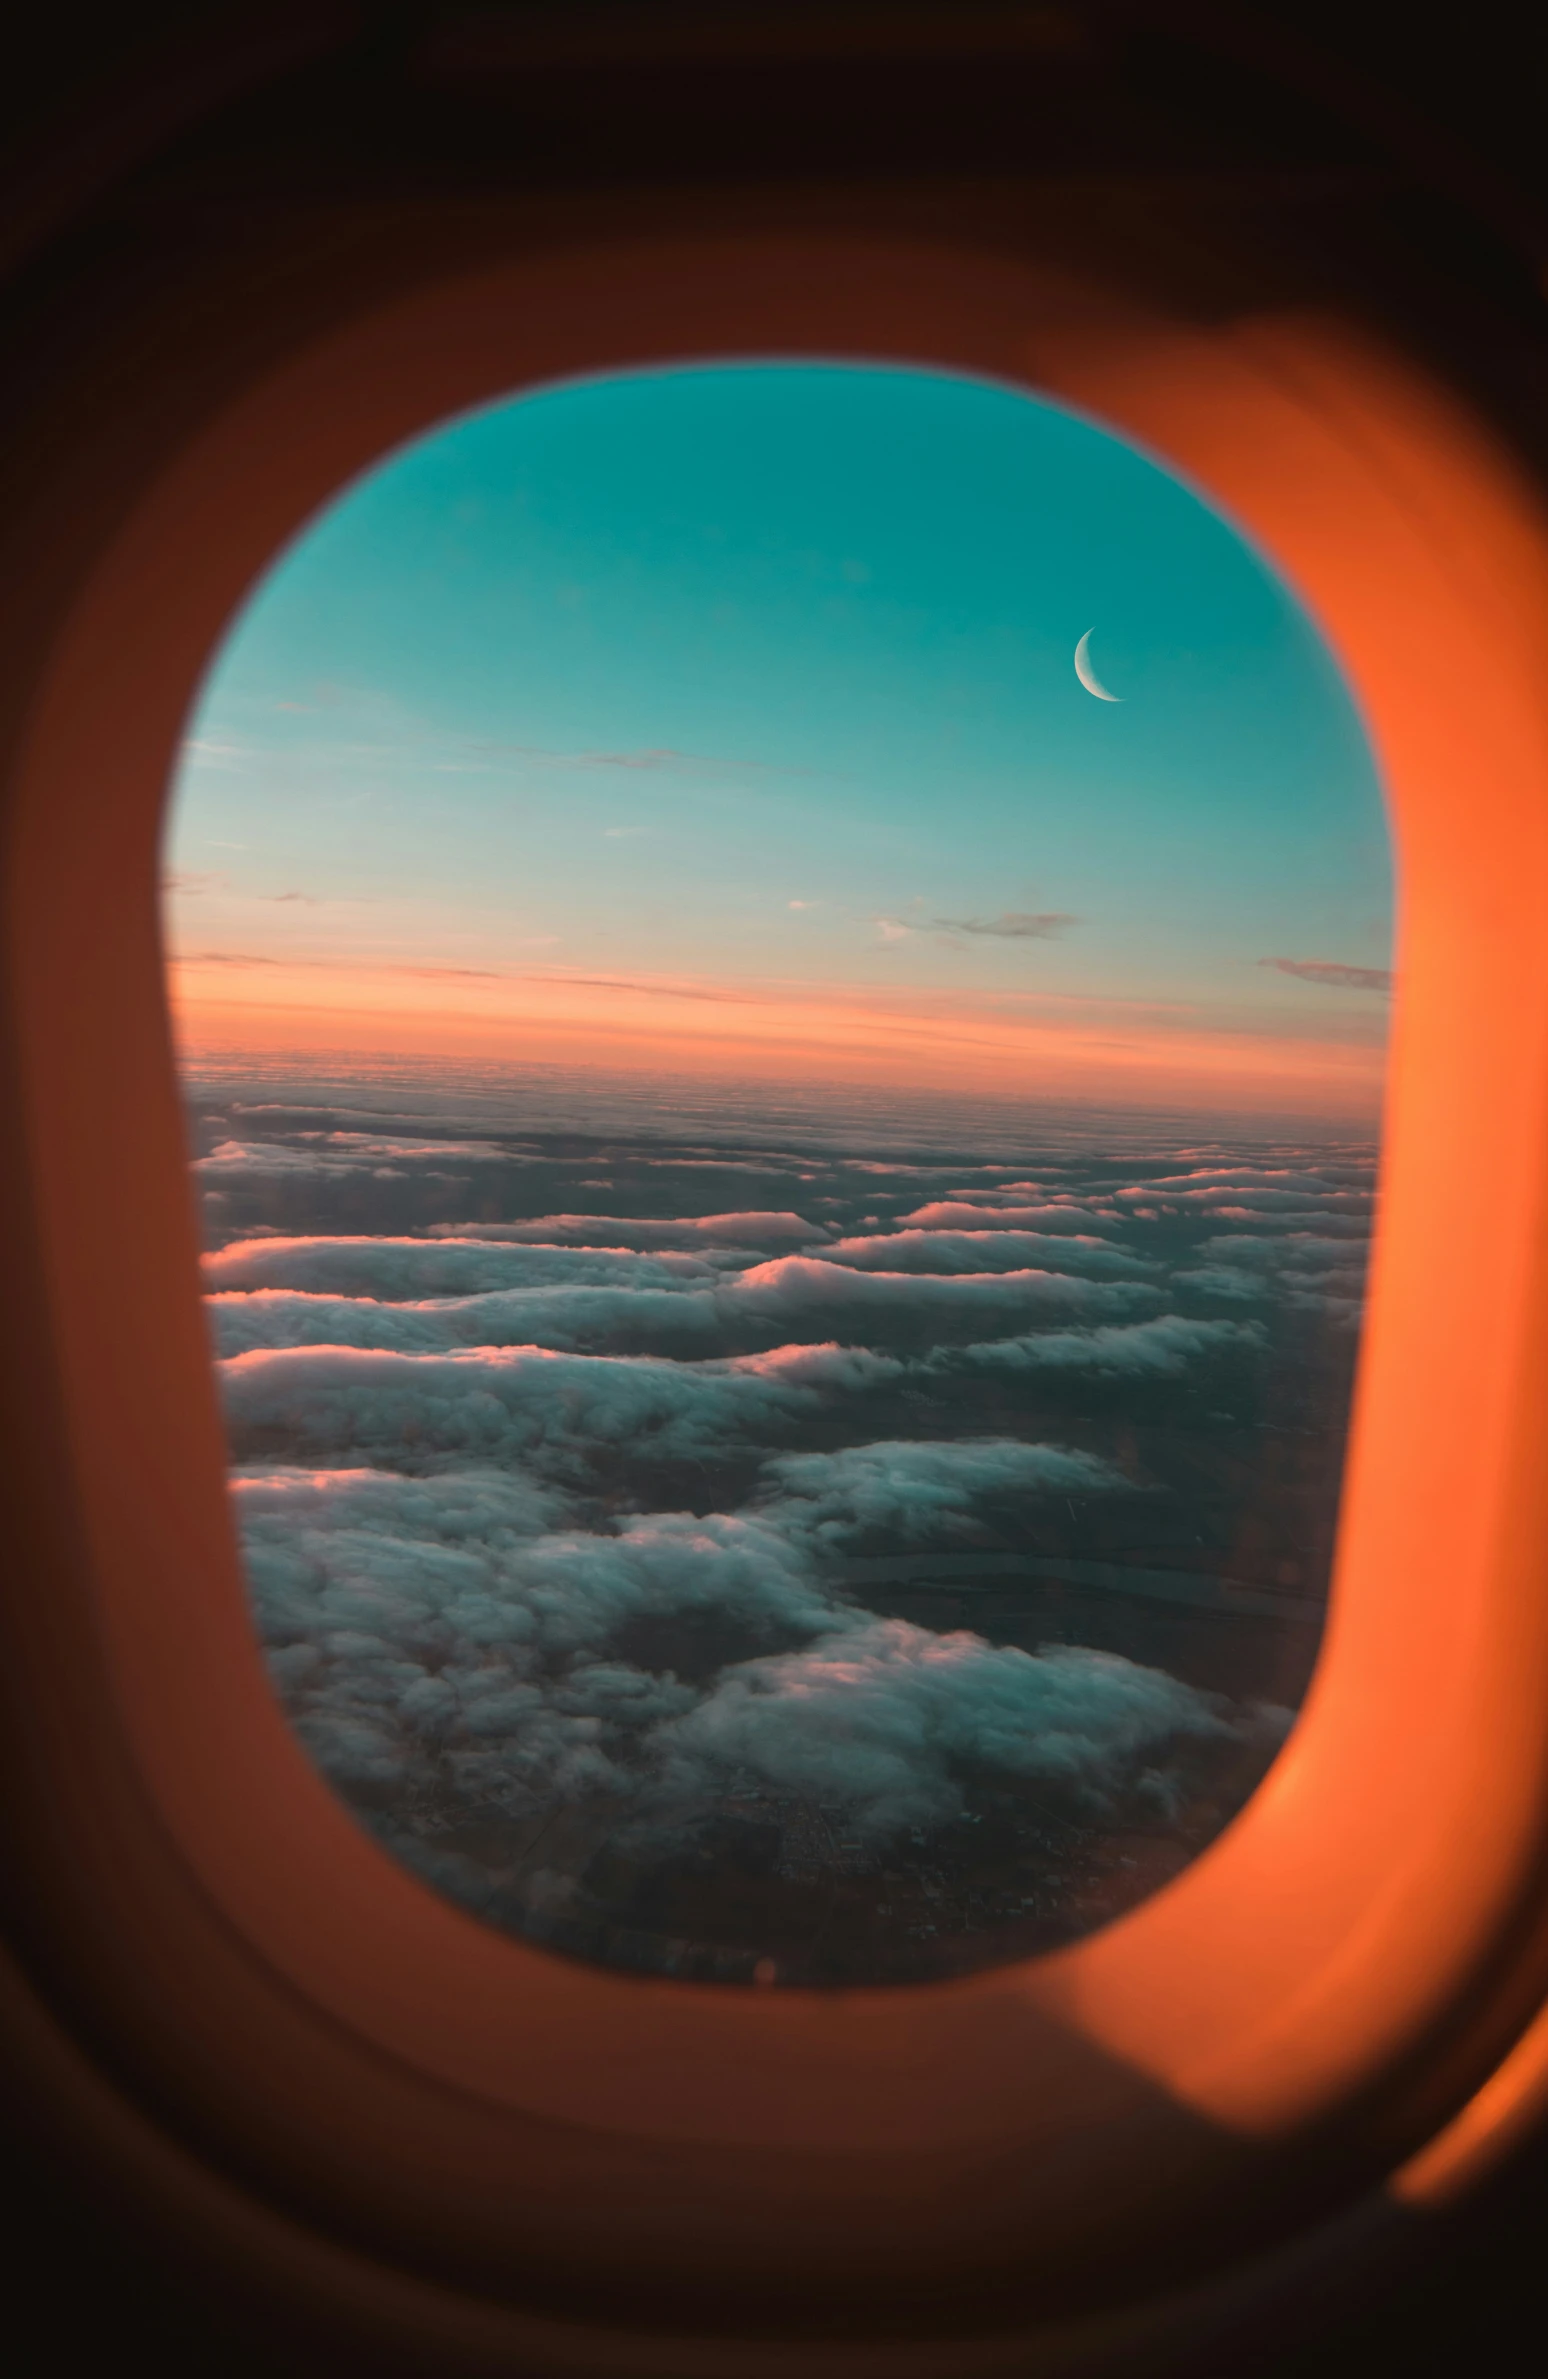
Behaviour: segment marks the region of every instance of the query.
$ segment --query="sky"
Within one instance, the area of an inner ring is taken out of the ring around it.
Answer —
[[[305,527],[255,591],[215,658],[191,718],[168,829],[166,931],[185,1048],[359,1050],[763,1081],[970,1091],[1007,1100],[1371,1119],[1380,1085],[1392,870],[1377,773],[1351,698],[1312,623],[1236,530],[1157,464],[1098,426],[1013,389],[934,372],[785,362],[654,371],[554,386],[468,414],[392,454]],[[1108,702],[1080,683],[1073,654],[1085,632]]]

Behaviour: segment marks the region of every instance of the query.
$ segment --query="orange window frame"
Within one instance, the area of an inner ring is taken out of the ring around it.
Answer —
[[[759,2292],[793,2325],[929,2320],[953,2274],[1000,2320],[1072,2315],[1158,2271],[1202,2271],[1389,2177],[1416,2198],[1448,2184],[1538,2089],[1548,1763],[1548,932],[1548,530],[1535,492],[1481,424],[1414,363],[1335,318],[1273,313],[1213,329],[986,243],[756,231],[720,239],[532,237],[475,269],[423,268],[392,296],[345,305],[223,399],[95,533],[33,659],[15,750],[6,870],[7,1007],[36,1254],[15,1343],[36,1368],[34,1570],[14,1589],[22,1763],[56,1864],[34,1895],[42,1955],[176,2127],[231,2158],[258,2192],[440,2280],[569,2309],[605,2273],[614,2305],[723,2323]],[[1386,1095],[1381,1200],[1329,1624],[1309,1701],[1267,1782],[1221,1839],[1165,1890],[1095,1937],[1029,1964],[909,1990],[758,1993],[602,1974],[486,1928],[421,1887],[358,1829],[310,1766],[268,1690],[246,1615],[207,1340],[156,914],[160,821],[179,736],[207,657],[274,551],[354,473],[458,409],[558,377],[703,356],[883,358],[982,374],[1072,403],[1141,445],[1221,508],[1292,586],[1346,670],[1388,788],[1400,883],[1398,991]]]

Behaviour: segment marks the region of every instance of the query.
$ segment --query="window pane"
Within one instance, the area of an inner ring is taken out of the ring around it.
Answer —
[[[1372,1198],[1389,965],[1390,859],[1372,756],[1330,655],[1291,596],[1229,526],[1165,471],[1094,425],[1009,389],[934,373],[793,363],[646,372],[502,401],[423,438],[344,492],[273,567],[217,655],[191,726],[170,824],[166,919],[240,1525],[258,1637],[301,1741],[362,1822],[431,1884],[496,1924],[611,1966],[734,1983],[907,1982],[1022,1956],[1089,1931],[1157,1889],[1229,1822],[1276,1756],[1314,1662],[1329,1571]]]

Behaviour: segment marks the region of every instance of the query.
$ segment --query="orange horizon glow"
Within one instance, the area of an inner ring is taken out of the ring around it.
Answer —
[[[361,1053],[628,1068],[723,1078],[814,1081],[1056,1098],[1062,1102],[1373,1117],[1386,1060],[1380,1041],[1326,1039],[1204,1024],[1187,1012],[1133,1002],[1070,1001],[1065,1017],[987,996],[677,980],[494,974],[475,969],[349,966],[319,962],[188,958],[171,962],[169,977],[179,1038],[188,1054],[209,1047],[265,1053],[358,1049]]]

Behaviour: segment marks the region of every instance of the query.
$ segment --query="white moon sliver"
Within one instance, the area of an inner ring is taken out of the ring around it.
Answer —
[[[1084,688],[1095,697],[1106,702],[1117,702],[1125,699],[1111,693],[1104,687],[1089,658],[1088,647],[1094,630],[1087,630],[1080,638],[1075,649],[1074,666],[1076,674]]]

